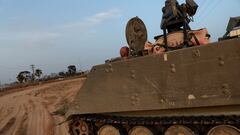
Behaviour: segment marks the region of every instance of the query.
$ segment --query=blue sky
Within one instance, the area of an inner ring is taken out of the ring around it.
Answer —
[[[0,79],[2,83],[11,81],[15,81],[15,78],[19,71],[26,70],[30,70],[30,65],[35,64],[38,68],[43,69],[44,74],[55,73],[65,70],[66,72],[68,64],[75,64],[78,69],[90,69],[92,65],[104,63],[106,59],[119,56],[119,47],[126,45],[125,34],[125,26],[128,20],[135,16],[139,16],[145,23],[148,30],[148,39],[153,42],[153,37],[162,33],[160,29],[160,23],[162,15],[161,10],[165,0],[130,0],[80,0],[0,0]],[[200,7],[195,17],[195,22],[191,23],[192,28],[196,29],[204,27],[208,28],[209,32],[212,36],[213,41],[224,34],[229,17],[240,16],[240,0],[196,0]],[[179,0],[180,4],[185,1]]]

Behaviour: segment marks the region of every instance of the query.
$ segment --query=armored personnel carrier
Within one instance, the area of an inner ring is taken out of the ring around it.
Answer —
[[[238,17],[234,17],[230,18],[226,31],[225,35],[221,38],[218,40],[224,40],[236,38],[240,38],[240,16]]]
[[[126,29],[126,36],[129,47],[125,47],[121,49],[121,58],[108,60],[105,64],[94,66],[89,73],[86,81],[77,95],[67,114],[69,125],[69,133],[72,135],[240,135],[240,83],[236,82],[240,79],[240,38],[235,38],[213,43],[209,43],[210,36],[205,29],[195,30],[191,30],[188,24],[190,22],[189,17],[194,15],[198,6],[193,0],[187,0],[185,4],[179,5],[176,0],[167,0],[163,11],[163,19],[161,27],[163,31],[163,35],[155,36],[156,42],[154,43],[147,42],[147,30],[142,20],[137,17],[131,19],[128,23]]]

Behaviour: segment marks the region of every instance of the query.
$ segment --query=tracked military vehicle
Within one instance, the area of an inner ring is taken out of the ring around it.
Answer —
[[[129,47],[121,49],[121,58],[108,60],[105,64],[94,66],[91,70],[86,81],[77,95],[67,114],[69,125],[69,133],[72,135],[240,135],[240,82],[239,84],[240,76],[240,39],[238,38],[225,40],[220,42],[208,43],[210,37],[206,30],[202,29],[194,31],[187,25],[190,22],[189,17],[194,15],[198,7],[195,2],[191,0],[187,0],[185,4],[180,5],[174,0],[167,0],[163,12],[163,19],[162,23],[163,35],[155,37],[156,43],[151,43],[147,42],[147,30],[142,20],[137,17],[133,18],[128,22],[126,30],[126,36]]]
[[[221,38],[219,38],[220,42],[222,40],[224,40],[236,38],[240,38],[240,16],[238,17],[231,17],[228,24],[225,35]]]

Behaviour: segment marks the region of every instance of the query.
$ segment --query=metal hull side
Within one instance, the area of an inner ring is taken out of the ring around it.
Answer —
[[[140,57],[97,66],[93,67],[85,83],[77,95],[67,115],[79,114],[96,113],[125,112],[133,111],[156,110],[162,110],[182,108],[192,108],[217,106],[240,105],[240,83],[237,81],[240,80],[240,39],[234,39],[197,47],[188,48],[166,53],[164,56],[157,55]]]
[[[183,116],[185,117],[196,116],[194,117],[203,116],[232,116],[236,115],[240,116],[240,105],[231,105],[229,106],[224,106],[206,107],[187,108],[175,109],[157,110],[152,110],[146,111],[148,110],[143,111],[125,112],[107,113],[102,115],[118,116],[133,117],[179,117]]]

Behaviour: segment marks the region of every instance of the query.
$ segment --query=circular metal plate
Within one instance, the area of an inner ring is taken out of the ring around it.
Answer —
[[[145,43],[147,40],[147,30],[144,23],[140,18],[136,17],[135,17],[131,19],[130,19],[127,24],[125,33],[126,35],[127,42],[131,50],[135,51],[136,52],[142,51],[144,48]]]
[[[208,135],[240,135],[240,130],[235,127],[228,125],[220,125],[222,126],[217,126],[211,129],[208,133]]]
[[[88,125],[86,122],[82,121],[76,121],[73,126],[72,129],[73,134],[76,135],[88,135],[89,134],[89,130]]]
[[[165,135],[194,135],[194,132],[189,128],[184,126],[178,125],[173,125],[175,126],[171,126],[170,129],[169,127],[165,133]]]
[[[98,132],[98,135],[121,135],[119,130],[113,126],[109,125],[105,125],[101,127]]]
[[[141,126],[135,126],[137,127],[133,127],[129,132],[128,135],[153,135],[152,131],[145,127]]]

